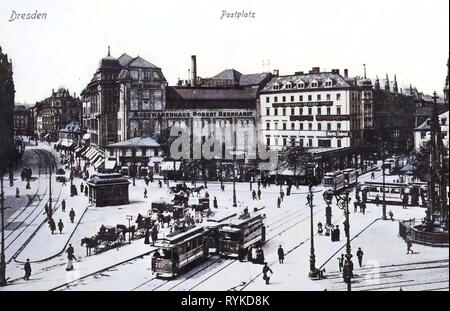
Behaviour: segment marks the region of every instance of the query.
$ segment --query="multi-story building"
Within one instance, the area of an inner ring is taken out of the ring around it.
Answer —
[[[24,105],[17,105],[17,103],[14,107],[14,129],[15,135],[33,136],[34,131],[34,123],[32,110],[28,106]]]
[[[16,156],[14,138],[14,102],[15,92],[13,78],[12,62],[8,58],[7,54],[3,54],[0,46],[0,146],[1,144],[0,153],[0,170],[5,169],[11,165],[16,160]]]
[[[430,127],[431,118],[427,119],[427,120],[414,130],[414,146],[415,150],[419,150],[423,144],[431,139],[431,125]],[[449,127],[449,111],[443,113],[438,116],[441,129],[441,135],[443,142],[444,147],[449,148],[449,139],[448,135]]]
[[[153,137],[160,133],[160,124],[151,118],[142,117],[146,112],[162,112],[165,107],[165,89],[167,82],[161,69],[140,57],[134,57],[124,54],[118,58],[113,58],[108,50],[108,55],[101,60],[98,68],[91,81],[81,94],[83,103],[83,127],[90,136],[90,143],[102,149],[107,145],[139,136]]]
[[[36,103],[34,110],[34,116],[36,124],[36,131],[40,139],[51,141],[58,141],[58,134],[59,130],[65,128],[66,125],[74,121],[80,122],[80,114],[81,102],[76,96],[76,94],[71,95],[68,89],[61,88],[56,91],[52,90],[52,95],[44,100]]]

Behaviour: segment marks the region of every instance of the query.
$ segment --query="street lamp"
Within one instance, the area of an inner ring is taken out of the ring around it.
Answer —
[[[382,213],[382,218],[383,220],[387,220],[386,210],[386,206],[385,187],[385,171],[386,167],[385,165],[385,161],[387,157],[388,153],[387,143],[385,141],[381,146],[382,164],[382,169],[383,183],[382,190],[383,194]]]
[[[316,280],[320,278],[320,272],[315,266],[315,258],[314,239],[314,235],[313,214],[313,205],[314,207],[313,201],[314,193],[312,190],[313,185],[310,182],[309,188],[309,192],[307,196],[307,203],[310,207],[310,221],[311,219],[310,226],[311,241],[310,252],[310,270],[308,275],[310,279]],[[320,191],[316,191],[314,192],[318,192]]]
[[[137,185],[135,184],[136,172],[136,149],[134,146],[132,149],[132,166],[133,182],[133,186]]]
[[[351,281],[352,275],[353,265],[351,261],[352,256],[351,253],[350,237],[349,206],[349,202],[352,200],[349,196],[349,192],[345,192],[344,195],[341,195],[337,192],[330,189],[323,193],[323,197],[327,205],[331,204],[333,197],[335,197],[337,201],[338,208],[344,211],[346,231],[347,240],[346,243],[346,259],[343,271],[343,276],[344,280],[347,284],[347,290],[351,292]]]

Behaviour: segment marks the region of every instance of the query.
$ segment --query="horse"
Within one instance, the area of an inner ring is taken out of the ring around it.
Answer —
[[[81,245],[82,247],[85,243],[86,245],[86,256],[90,256],[91,254],[91,249],[94,248],[94,252],[97,253],[99,244],[99,240],[98,240],[97,236],[95,236],[88,238],[86,237],[81,240]]]
[[[123,237],[125,237],[127,233],[131,233],[131,239],[134,239],[135,232],[137,231],[135,226],[134,225],[130,227],[129,228],[124,225],[118,224],[117,226],[117,230],[118,229],[123,233]]]
[[[195,192],[197,194],[197,198],[198,197],[201,191],[205,189],[205,187],[203,186],[201,186],[196,188],[195,187],[188,190],[190,190],[190,194],[192,194],[192,197]]]
[[[162,213],[161,213],[158,215],[158,219],[159,221],[162,225],[163,228],[165,223],[166,225],[166,222],[169,227],[170,225],[171,219],[172,219],[171,215],[167,214],[165,215]]]

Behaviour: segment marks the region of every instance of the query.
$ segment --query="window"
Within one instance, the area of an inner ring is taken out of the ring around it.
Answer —
[[[330,131],[331,131],[331,123],[327,123],[327,130]]]
[[[337,115],[341,115],[341,107],[337,107]]]
[[[321,123],[318,123],[318,131],[321,131],[322,129]]]
[[[312,101],[312,95],[308,95],[308,101]]]
[[[446,125],[447,121],[447,119],[446,118],[442,118],[441,121],[441,125],[444,125],[442,126]]]
[[[331,146],[331,140],[325,140],[319,139],[318,142],[318,146],[321,147],[330,148]]]
[[[266,103],[269,103],[270,101],[270,97],[267,96],[266,99]]]
[[[299,98],[300,102],[303,102],[303,95],[300,95]]]
[[[308,124],[308,128],[310,131],[314,128],[313,127],[312,123],[310,123]]]
[[[295,108],[291,108],[291,115],[295,115]]]
[[[327,94],[326,97],[327,101],[331,100],[331,94]]]
[[[317,88],[318,86],[318,82],[314,81],[311,83],[311,87],[313,88]]]
[[[283,108],[282,110],[283,116],[286,116],[286,108]]]
[[[146,152],[147,150],[146,149],[142,149],[142,156],[145,157],[146,156]]]
[[[338,139],[337,142],[337,147],[340,148],[341,148],[342,144],[340,139]]]
[[[275,130],[278,130],[278,123],[275,123]]]
[[[300,147],[303,147],[304,144],[303,139],[300,139],[299,142]]]
[[[308,108],[308,115],[312,115],[312,108]]]
[[[313,140],[311,139],[309,139],[309,147],[312,147],[313,145]]]
[[[341,98],[341,94],[339,93],[337,94],[336,95],[336,100],[340,100]]]
[[[302,131],[304,128],[304,124],[302,123],[300,123],[300,130]]]
[[[325,86],[328,87],[332,87],[333,86],[333,82],[330,80],[329,80],[325,82]]]
[[[270,142],[270,137],[267,137],[266,140],[266,145],[269,146],[270,146],[271,140]]]
[[[286,123],[283,123],[283,130],[287,130],[287,126]]]
[[[303,108],[300,108],[299,113],[299,115],[303,115]]]
[[[337,130],[340,131],[341,129],[341,123],[337,123]]]
[[[266,123],[266,130],[270,130],[270,123]]]
[[[331,108],[327,108],[327,115],[331,115]]]
[[[295,130],[295,123],[291,123],[291,130]]]
[[[278,116],[278,108],[275,108],[274,111],[274,115],[277,116]]]
[[[276,95],[274,98],[274,102],[277,103],[278,101],[278,97]]]
[[[286,84],[285,89],[292,89],[292,85],[293,84],[290,83]]]
[[[425,132],[421,132],[421,139],[425,139],[426,137],[426,133]]]
[[[266,108],[266,115],[269,116],[270,116],[270,108]]]
[[[294,102],[295,101],[295,97],[293,96],[291,96],[291,102]]]
[[[286,102],[286,96],[282,96],[282,101],[285,102]]]
[[[306,85],[302,82],[301,82],[299,83],[298,84],[298,88],[304,88],[305,86]]]
[[[273,85],[273,90],[279,90],[279,86],[280,85],[277,84]]]
[[[287,138],[283,138],[283,146],[287,146]]]
[[[317,108],[317,115],[321,115],[321,108],[319,108],[321,107]]]
[[[319,93],[317,96],[317,101],[321,101],[321,96]]]

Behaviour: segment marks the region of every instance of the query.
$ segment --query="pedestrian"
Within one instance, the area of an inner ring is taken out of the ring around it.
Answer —
[[[278,197],[277,202],[277,207],[280,208],[281,206],[281,199],[282,198]]]
[[[148,198],[147,194],[147,190],[145,187],[144,192],[144,198]]]
[[[16,191],[16,198],[19,198],[20,196],[19,188],[17,186]]]
[[[70,271],[73,270],[73,262],[74,258],[76,261],[76,257],[72,254],[74,253],[70,254],[68,254],[68,262],[66,267],[66,271]]]
[[[320,221],[317,225],[318,229],[318,234],[321,235],[323,234],[323,225]]]
[[[58,228],[61,235],[62,233],[62,231],[64,227],[62,220],[60,219],[58,223]]]
[[[359,266],[362,267],[362,262],[364,253],[363,252],[361,248],[362,247],[358,247],[358,250],[356,254],[358,258]]]
[[[255,200],[256,200],[257,196],[256,192],[254,189],[252,192],[252,199]]]
[[[359,206],[361,206],[361,210],[363,214],[364,215],[365,215],[366,205],[366,203],[364,202]]]
[[[158,182],[159,188],[162,188],[162,183],[160,179]]]
[[[72,244],[69,244],[69,246],[66,251],[67,254],[70,255],[74,255],[74,247],[73,249]]]
[[[371,179],[374,180],[375,178],[375,173],[373,170],[371,174]]]
[[[280,197],[283,202],[284,198],[285,194],[283,190],[281,190],[280,193]]]
[[[156,225],[154,225],[152,229],[151,235],[153,246],[158,238],[158,230]]]
[[[403,194],[402,207],[403,209],[407,209],[407,205],[408,205],[409,198],[408,194],[404,193],[406,194]]]
[[[73,209],[74,208],[72,208],[69,213],[69,215],[71,223],[74,223],[75,213]]]
[[[217,209],[218,208],[218,204],[217,199],[218,198],[214,197],[213,202],[214,209],[215,207]]]
[[[84,191],[86,198],[88,195],[88,188],[87,186],[83,189],[86,191]]]
[[[334,230],[335,236],[336,241],[340,241],[340,231],[339,226],[338,224]]]
[[[379,206],[380,200],[378,193],[375,198],[376,207],[377,206]]]
[[[266,261],[264,264],[263,271],[263,278],[265,281],[267,286],[269,284],[271,276],[272,276],[273,272],[268,265]]]
[[[64,199],[63,199],[61,203],[62,212],[65,212],[66,208],[66,203]]]
[[[281,245],[280,245],[278,249],[278,251],[279,263],[282,264],[284,263],[284,259],[285,255],[284,251]]]
[[[24,280],[27,280],[28,281],[31,275],[32,270],[31,268],[30,259],[27,258],[26,263],[24,265],[24,269],[25,273]]]
[[[407,241],[407,253],[408,255],[411,251],[411,254],[414,254],[414,252],[411,247],[412,247],[412,242],[410,238],[408,238]]]
[[[53,235],[55,230],[56,230],[56,226],[55,221],[51,218],[49,221],[49,227],[51,231],[52,236]]]
[[[259,188],[257,192],[258,198],[258,200],[261,200],[261,191]]]
[[[393,217],[394,215],[391,209],[389,212],[389,216],[392,222],[393,220],[394,222],[394,218]]]
[[[341,257],[338,257],[339,269],[339,270],[341,273],[344,265],[344,258],[345,260],[344,254],[341,254]]]

